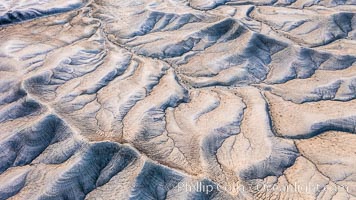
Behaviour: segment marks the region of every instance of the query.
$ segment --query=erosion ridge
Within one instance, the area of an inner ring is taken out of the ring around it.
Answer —
[[[356,130],[356,4],[354,0],[294,1],[180,0],[141,0],[137,1],[107,0],[54,0],[32,1],[11,0],[0,2],[0,199],[261,199],[356,199],[356,151],[353,146]],[[208,191],[194,188],[197,184],[209,187]],[[309,185],[325,188],[303,190]],[[280,190],[288,187],[291,191]]]

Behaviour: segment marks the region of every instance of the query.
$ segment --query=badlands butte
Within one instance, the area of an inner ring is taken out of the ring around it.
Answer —
[[[356,200],[356,0],[0,0],[0,199],[28,200],[214,200]]]

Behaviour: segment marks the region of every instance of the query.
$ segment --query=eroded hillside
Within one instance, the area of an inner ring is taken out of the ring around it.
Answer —
[[[135,1],[113,0],[5,0],[0,3],[0,199],[106,199],[154,200],[159,199],[214,199],[218,200],[237,199],[296,199],[344,200],[356,198],[356,25],[356,0],[139,0]]]

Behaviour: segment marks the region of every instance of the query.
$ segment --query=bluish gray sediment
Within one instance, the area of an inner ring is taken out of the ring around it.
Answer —
[[[6,0],[0,2],[0,199],[25,200],[79,200],[83,199],[94,200],[188,200],[192,199],[237,200],[284,200],[353,200],[356,196],[356,0],[140,0],[134,1],[112,0]]]

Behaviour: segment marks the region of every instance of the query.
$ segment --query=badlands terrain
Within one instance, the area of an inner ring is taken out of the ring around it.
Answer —
[[[174,200],[251,200],[351,200],[356,198],[356,0],[0,0],[0,199],[25,200],[161,200],[165,199]]]

